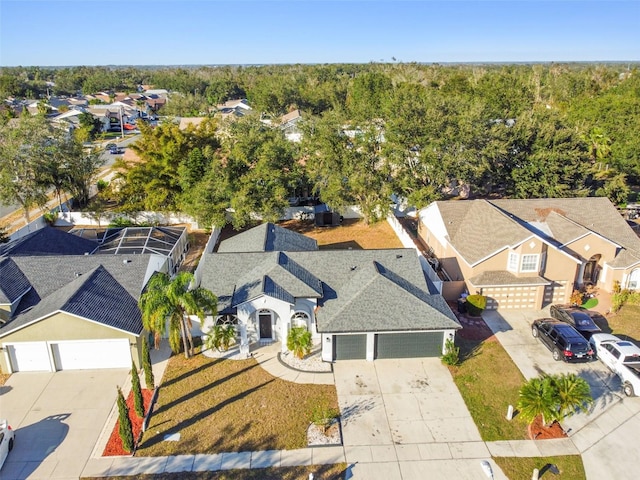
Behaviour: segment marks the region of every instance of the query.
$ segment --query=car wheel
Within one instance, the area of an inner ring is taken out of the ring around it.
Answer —
[[[9,452],[13,449],[14,441],[13,439],[9,439],[8,446],[8,450]]]
[[[632,385],[628,382],[625,382],[623,386],[623,391],[626,396],[631,397],[635,395],[634,389]]]
[[[532,336],[535,338],[537,338],[539,334],[538,328],[534,326],[533,328],[532,326]]]
[[[561,352],[557,349],[554,349],[553,352],[553,359],[556,361],[560,361],[562,358]]]

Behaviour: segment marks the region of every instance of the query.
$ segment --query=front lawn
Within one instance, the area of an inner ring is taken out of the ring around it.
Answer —
[[[570,456],[544,457],[493,457],[493,459],[507,477],[514,480],[519,479],[530,479],[534,468],[538,469],[540,474],[540,478],[550,479],[567,480],[585,480],[586,476],[580,455],[572,455]],[[560,473],[556,475],[548,471],[548,465],[556,465]]]
[[[459,366],[449,367],[455,382],[465,402],[484,441],[491,441],[527,438],[526,422],[516,416],[512,421],[506,420],[508,405],[515,406],[518,400],[518,392],[525,379],[502,346],[493,336],[483,341],[467,340],[458,336],[456,341],[461,346],[461,357],[464,359]]]
[[[294,449],[306,447],[306,432],[312,407],[323,398],[327,399],[333,407],[338,407],[335,387],[331,385],[307,385],[292,383],[273,377],[260,367],[254,359],[240,360],[211,359],[200,354],[188,360],[179,355],[170,359],[149,426],[137,451],[136,456],[159,456],[185,454]],[[167,434],[180,434],[180,441],[163,441]]]
[[[626,338],[629,338],[637,342],[640,342],[640,306],[636,305],[626,304],[616,313],[606,317],[609,327],[614,335]]]
[[[211,472],[189,472],[154,474],[144,474],[129,476],[91,477],[82,477],[82,480],[296,480],[309,478],[309,474],[313,472],[314,480],[345,480],[347,464],[342,464],[286,467],[258,469],[239,469]]]

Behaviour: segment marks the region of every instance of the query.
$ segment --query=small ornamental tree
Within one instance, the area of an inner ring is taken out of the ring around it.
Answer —
[[[292,327],[287,338],[287,347],[297,358],[302,359],[311,352],[312,346],[312,337],[311,332],[308,331],[306,327],[299,326],[295,327]]]
[[[456,346],[454,340],[449,337],[445,342],[445,352],[441,359],[444,364],[450,366],[457,366],[460,360],[459,357],[460,348]]]
[[[117,402],[119,417],[119,433],[122,443],[123,449],[128,452],[132,452],[134,443],[132,426],[126,401],[119,386],[117,388],[118,395]]]
[[[139,374],[134,362],[132,360],[132,368],[131,372],[132,378],[132,389],[134,401],[134,408],[137,416],[142,418],[144,415],[144,402],[140,383]]]
[[[215,349],[221,352],[226,352],[231,345],[235,343],[236,330],[233,324],[219,324],[213,326],[209,331],[205,343],[207,348],[211,349]]]
[[[142,366],[144,371],[146,388],[149,389],[153,389],[155,388],[153,371],[152,368],[149,349],[149,345],[146,337],[143,336],[142,349]]]

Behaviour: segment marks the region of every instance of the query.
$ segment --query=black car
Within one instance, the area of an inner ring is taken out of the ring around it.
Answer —
[[[119,147],[113,147],[109,149],[109,153],[111,154],[115,154],[115,155],[124,153],[124,149]]]
[[[561,305],[552,305],[550,308],[550,314],[552,318],[556,319],[569,324],[581,333],[587,340],[592,334],[602,332],[599,326],[594,322],[592,313],[587,310],[577,307]]]
[[[572,326],[564,322],[550,318],[545,318],[534,321],[532,328],[532,335],[537,338],[552,351],[553,357],[556,361],[563,360],[568,362],[591,361],[594,357],[594,352],[585,338]]]

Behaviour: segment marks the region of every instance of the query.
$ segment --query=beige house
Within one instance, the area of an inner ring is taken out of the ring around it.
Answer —
[[[541,308],[549,304],[568,302],[573,289],[592,284],[609,292],[615,285],[634,290],[640,289],[640,240],[610,201],[602,196],[585,198],[478,200],[441,201],[433,203],[419,212],[419,235],[427,245],[448,279],[443,292],[448,299],[454,299],[465,290],[471,293],[480,292],[488,298],[487,308]]]

